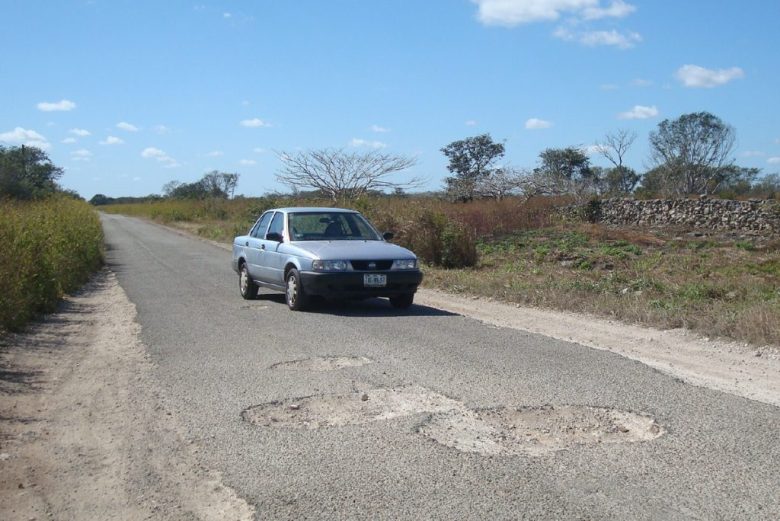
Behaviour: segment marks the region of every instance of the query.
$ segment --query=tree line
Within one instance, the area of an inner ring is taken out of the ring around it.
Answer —
[[[736,136],[735,129],[707,111],[683,115],[673,120],[665,119],[649,135],[651,168],[642,175],[625,164],[625,156],[636,140],[636,133],[626,130],[609,133],[593,147],[593,151],[602,156],[612,166],[605,168],[592,165],[588,153],[579,147],[547,148],[539,154],[538,165],[532,169],[522,169],[498,164],[505,152],[504,144],[493,141],[489,133],[453,142],[441,149],[449,161],[448,169],[452,175],[444,180],[446,192],[452,200],[467,201],[479,197],[501,198],[509,194],[520,193],[527,197],[542,195],[567,195],[579,198],[637,195],[641,197],[678,197],[719,194],[733,197],[752,193],[771,197],[780,192],[780,176],[774,174],[758,179],[760,169],[739,167],[732,157]]]

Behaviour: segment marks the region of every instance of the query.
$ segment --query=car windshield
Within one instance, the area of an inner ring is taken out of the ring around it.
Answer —
[[[345,240],[382,240],[374,229],[359,213],[331,212],[295,212],[289,214],[289,227],[293,241]]]

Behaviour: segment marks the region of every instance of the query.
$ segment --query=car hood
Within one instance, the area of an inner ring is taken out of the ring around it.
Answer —
[[[394,259],[416,259],[414,253],[400,246],[382,241],[342,240],[333,241],[298,241],[293,244],[298,248],[311,254],[316,258],[328,260],[361,260]]]

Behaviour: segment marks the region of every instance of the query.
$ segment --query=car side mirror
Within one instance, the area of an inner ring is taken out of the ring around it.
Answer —
[[[280,243],[284,241],[282,235],[276,232],[269,232],[266,236],[266,240],[278,242]]]
[[[388,241],[393,239],[394,238],[394,234],[391,232],[384,232],[382,236],[384,240]]]

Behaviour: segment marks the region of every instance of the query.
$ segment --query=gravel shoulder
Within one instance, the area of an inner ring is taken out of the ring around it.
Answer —
[[[104,269],[80,294],[67,298],[60,311],[47,317],[25,334],[6,336],[0,344],[0,501],[3,519],[117,519],[128,520],[155,519],[252,520],[254,510],[220,482],[220,476],[199,466],[195,458],[200,446],[188,441],[176,417],[161,404],[160,394],[149,374],[151,366],[140,340],[136,312],[112,273]]]
[[[757,347],[704,338],[686,330],[662,330],[621,323],[585,315],[518,306],[481,298],[470,298],[423,288],[418,293],[415,301],[420,304],[467,316],[495,326],[512,328],[530,332],[596,349],[606,350],[640,362],[691,384],[725,392],[780,407],[780,350],[774,346]]]

